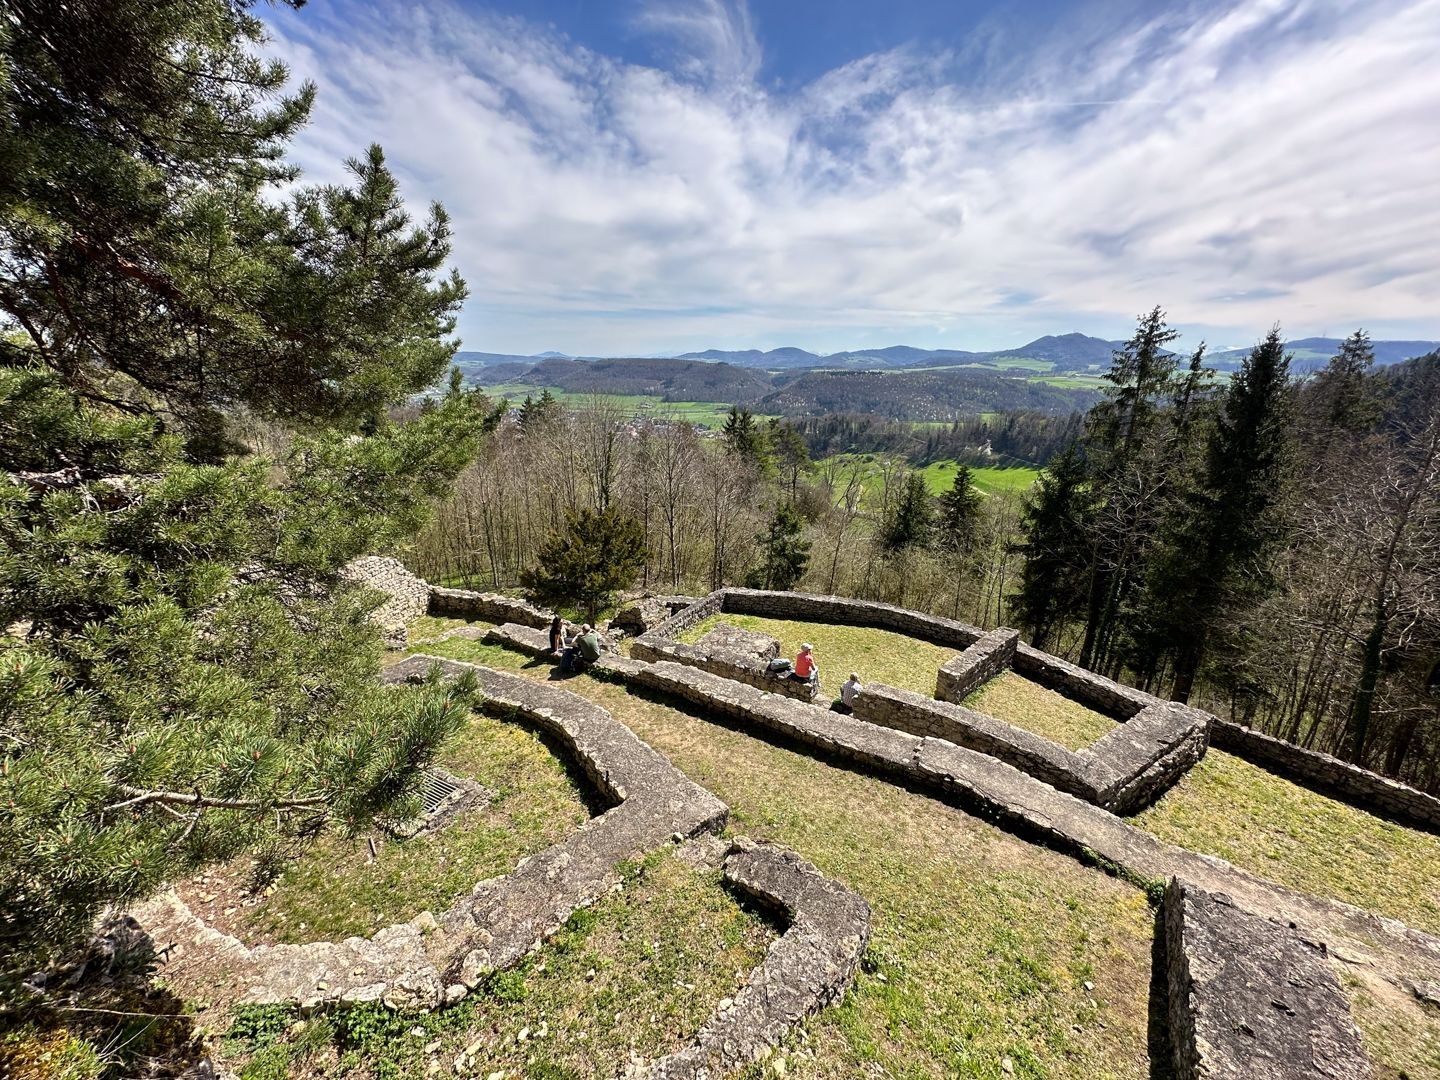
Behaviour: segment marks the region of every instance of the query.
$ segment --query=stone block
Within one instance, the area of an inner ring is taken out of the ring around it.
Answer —
[[[1019,632],[1008,628],[998,628],[985,634],[952,660],[941,667],[937,675],[935,698],[959,704],[971,693],[1009,667],[1014,657],[1019,640]]]
[[[1374,1074],[1339,983],[1322,947],[1306,940],[1291,926],[1242,911],[1225,895],[1208,893],[1173,878],[1165,894],[1164,913],[1170,1030],[1177,1080],[1370,1080]]]
[[[739,654],[766,662],[779,656],[780,644],[779,639],[760,633],[746,630],[722,622],[696,642],[698,648],[711,652]]]

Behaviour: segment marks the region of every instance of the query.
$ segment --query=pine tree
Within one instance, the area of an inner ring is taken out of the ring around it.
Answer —
[[[764,431],[757,424],[748,409],[732,406],[721,432],[722,438],[727,450],[741,461],[762,473],[766,471],[770,463],[770,447]]]
[[[561,406],[549,389],[545,388],[538,400],[527,395],[522,404],[519,415],[519,423],[522,431],[527,434],[541,433],[556,422],[561,414]]]
[[[1020,588],[1010,597],[1013,618],[1036,648],[1045,649],[1069,621],[1084,613],[1087,594],[1090,552],[1089,533],[1094,506],[1086,464],[1074,444],[1050,463],[1028,496],[1022,516],[1023,541],[1016,548],[1024,559]]]
[[[1140,572],[1146,561],[1146,550],[1164,505],[1165,467],[1163,408],[1171,393],[1177,358],[1167,348],[1180,335],[1166,325],[1164,312],[1158,307],[1139,319],[1135,334],[1116,354],[1105,378],[1112,384],[1105,401],[1093,408],[1087,419],[1086,456],[1097,510],[1091,519],[1092,548],[1085,631],[1079,664],[1099,670],[1116,670],[1127,648],[1122,615],[1133,608],[1142,584]]]
[[[465,287],[442,269],[449,256],[448,223],[438,206],[419,227],[409,222],[378,147],[351,164],[353,184],[279,193],[275,183],[296,178],[282,154],[309,109],[313,87],[283,98],[284,68],[253,57],[263,29],[244,4],[215,0],[5,1],[0,46],[0,625],[0,745],[0,977],[73,943],[103,906],[126,903],[215,860],[268,851],[326,825],[353,833],[408,806],[426,764],[467,713],[460,695],[441,686],[397,692],[376,683],[381,640],[367,618],[379,597],[337,580],[337,568],[356,555],[402,543],[478,450],[485,423],[482,398],[456,387],[401,424],[387,412],[439,381],[456,346],[448,337]],[[248,453],[239,436],[241,415],[289,430],[290,450],[275,459]]]
[[[802,539],[803,521],[792,503],[782,503],[764,531],[754,537],[761,548],[762,564],[747,575],[747,585],[753,588],[780,590],[791,590],[804,574],[809,562],[810,544]]]
[[[1339,436],[1344,442],[1369,432],[1380,418],[1383,408],[1378,381],[1373,373],[1374,355],[1369,336],[1362,328],[1343,341],[1335,357],[1305,386],[1304,401],[1309,418],[1310,438],[1327,443]]]
[[[521,574],[521,582],[529,595],[539,603],[579,609],[592,624],[603,609],[612,605],[620,592],[633,586],[646,560],[646,538],[639,522],[613,507],[600,511],[585,509],[569,515],[564,524],[540,549],[535,566]]]
[[[803,437],[794,427],[777,419],[772,419],[767,426],[766,437],[770,453],[779,469],[782,480],[788,485],[791,503],[797,498],[799,476],[811,468],[810,455]]]

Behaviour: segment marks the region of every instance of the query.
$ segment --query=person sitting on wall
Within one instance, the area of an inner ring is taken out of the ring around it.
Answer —
[[[836,710],[848,715],[853,712],[856,696],[864,688],[857,673],[852,672],[847,680],[842,685],[840,692],[840,702]]]
[[[818,665],[813,656],[813,646],[809,643],[803,643],[794,663],[790,678],[796,681],[818,683]]]
[[[549,646],[551,654],[561,655],[564,647],[564,625],[562,617],[556,614],[549,628]]]
[[[602,640],[598,634],[588,623],[582,627],[581,633],[575,643],[579,653],[577,667],[582,670],[599,660],[603,647]]]
[[[566,635],[561,655],[561,662],[560,666],[562,673],[572,673],[578,670],[580,659],[579,639],[582,633],[578,629]]]

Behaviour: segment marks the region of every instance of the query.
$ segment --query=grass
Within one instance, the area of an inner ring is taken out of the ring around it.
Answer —
[[[1058,388],[1069,389],[1103,390],[1109,383],[1098,375],[1077,374],[1031,376],[1025,381],[1033,383],[1042,384]]]
[[[1147,1030],[1153,915],[1142,892],[1052,852],[1020,841],[941,802],[761,741],[614,685],[579,676],[564,686],[599,703],[684,771],[730,804],[733,831],[787,845],[866,897],[874,912],[872,944],[855,990],[839,1005],[806,1022],[783,1049],[788,1073],[828,1079],[861,1075],[905,1077],[1148,1078]],[[454,656],[544,678],[550,671],[513,654],[497,659],[492,647],[457,639],[445,644]],[[844,634],[850,628],[801,625],[820,648],[824,632]],[[937,648],[902,637],[905,650]],[[726,621],[749,624],[749,617],[725,615]]]
[[[631,1059],[647,1060],[683,1047],[722,999],[736,994],[775,934],[763,917],[741,907],[722,885],[718,869],[693,870],[667,848],[625,869],[622,886],[590,908],[577,911],[539,953],[491,980],[457,1006],[432,1014],[396,1014],[379,1007],[363,1007],[340,1014],[316,1039],[293,1027],[289,1011],[241,1010],[228,1041],[232,1058],[240,1060],[244,1080],[305,1075],[398,1077],[430,1075],[437,1065],[444,1075],[566,1078],[616,1074]]]
[[[690,644],[722,622],[777,638],[781,643],[781,655],[793,659],[804,641],[814,645],[824,690],[834,697],[850,672],[858,672],[863,683],[876,682],[933,695],[938,668],[957,654],[956,648],[936,645],[890,631],[775,619],[748,615],[724,614],[708,618],[680,636]]]
[[[376,836],[378,857],[371,861],[365,838],[323,837],[284,870],[272,893],[259,904],[241,909],[240,936],[252,941],[298,942],[339,939],[410,919],[424,909],[438,913],[479,880],[509,872],[520,858],[561,840],[589,817],[580,792],[561,763],[536,735],[517,725],[477,715],[445,748],[438,763],[455,774],[473,778],[496,793],[488,806],[473,809],[434,833],[402,841]]]
[[[1351,806],[1319,794],[1229,754],[1214,749],[1152,808],[1133,819],[1135,824],[1158,837],[1202,853],[1215,855],[1292,888],[1348,902],[1431,933],[1440,933],[1440,836],[1393,824]]]
[[[997,466],[971,466],[972,481],[979,490],[988,495],[1026,491],[1038,479],[1041,469],[1018,460],[1001,457]],[[838,461],[843,469],[853,469],[859,473],[864,502],[870,507],[878,505],[883,487],[882,455],[847,453],[833,456],[822,461]],[[953,459],[931,463],[918,469],[932,495],[938,495],[952,488],[958,464]]]
[[[1368,1055],[1377,1067],[1377,1080],[1401,1080],[1405,1078],[1440,1077],[1440,1018],[1423,1006],[1409,994],[1373,976],[1363,979],[1349,968],[1340,971],[1341,984]]]
[[[1026,465],[1004,466],[971,466],[971,478],[976,488],[988,495],[1027,491],[1039,477],[1041,470],[1035,467]],[[932,496],[951,490],[959,463],[954,461],[933,462],[919,470]]]
[[[967,706],[1042,736],[1074,751],[1091,745],[1116,726],[1113,720],[1011,671],[1005,671],[979,688],[964,700]]]

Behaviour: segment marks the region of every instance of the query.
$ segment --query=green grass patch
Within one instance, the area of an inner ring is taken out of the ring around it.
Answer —
[[[1027,491],[1039,477],[1041,469],[1026,465],[1005,466],[972,466],[970,472],[975,487],[989,495]],[[932,462],[919,471],[932,495],[940,495],[953,487],[958,465],[955,461]]]
[[[1029,377],[1026,381],[1032,383],[1042,384],[1058,388],[1069,389],[1079,389],[1100,391],[1111,385],[1099,375],[1090,375],[1074,373],[1057,375],[1041,375]]]
[[[1049,739],[1072,750],[1078,750],[1094,743],[1117,725],[1114,720],[1011,671],[1004,671],[1000,675],[984,684],[965,699],[965,705]]]
[[[290,1015],[258,1024],[241,1009],[226,1044],[246,1080],[297,1074],[299,1062],[308,1058],[306,1073],[330,1076],[404,1077],[430,1075],[438,1064],[440,1074],[559,1079],[615,1075],[633,1055],[645,1061],[680,1048],[693,1037],[721,999],[737,993],[775,935],[763,917],[740,906],[721,884],[719,870],[692,870],[666,849],[627,869],[622,889],[575,913],[542,950],[513,969],[495,975],[459,1005],[432,1014],[395,1013],[378,1006],[361,1006],[321,1021],[325,1047],[316,1053],[311,1021],[296,1025]]]
[[[1215,855],[1291,888],[1348,902],[1431,933],[1440,933],[1440,836],[1397,825],[1315,792],[1226,753],[1214,749],[1151,809],[1135,817],[1132,822],[1158,837],[1199,852]]]
[[[497,793],[488,806],[474,808],[432,834],[401,841],[375,835],[378,857],[371,859],[366,838],[323,837],[283,871],[272,893],[257,905],[241,908],[240,935],[249,940],[292,942],[339,939],[410,919],[423,910],[442,911],[480,880],[509,872],[521,858],[562,840],[589,817],[580,790],[561,763],[536,735],[517,725],[477,715],[446,745],[438,763],[453,773],[475,779]]]
[[[722,622],[777,638],[781,644],[781,655],[793,659],[803,642],[814,644],[823,690],[832,698],[838,696],[840,687],[851,671],[858,672],[863,683],[877,682],[933,695],[938,668],[957,654],[957,650],[885,630],[775,619],[748,615],[722,614],[704,620],[681,635],[683,642],[692,643]]]
[[[1369,973],[1357,974],[1357,968],[1340,968],[1340,980],[1367,1053],[1378,1069],[1376,1074],[1384,1080],[1401,1080],[1405,1078],[1440,1077],[1440,1016],[1423,1006],[1408,993]]]
[[[844,1002],[807,1021],[780,1049],[789,1074],[820,1078],[903,1077],[1143,1078],[1150,1076],[1146,1037],[1153,915],[1142,892],[1063,856],[1029,844],[935,800],[716,725],[619,687],[582,676],[565,685],[597,702],[731,806],[733,831],[784,844],[858,891],[873,907],[873,936],[864,969]],[[776,1076],[773,1060],[743,1076]]]

